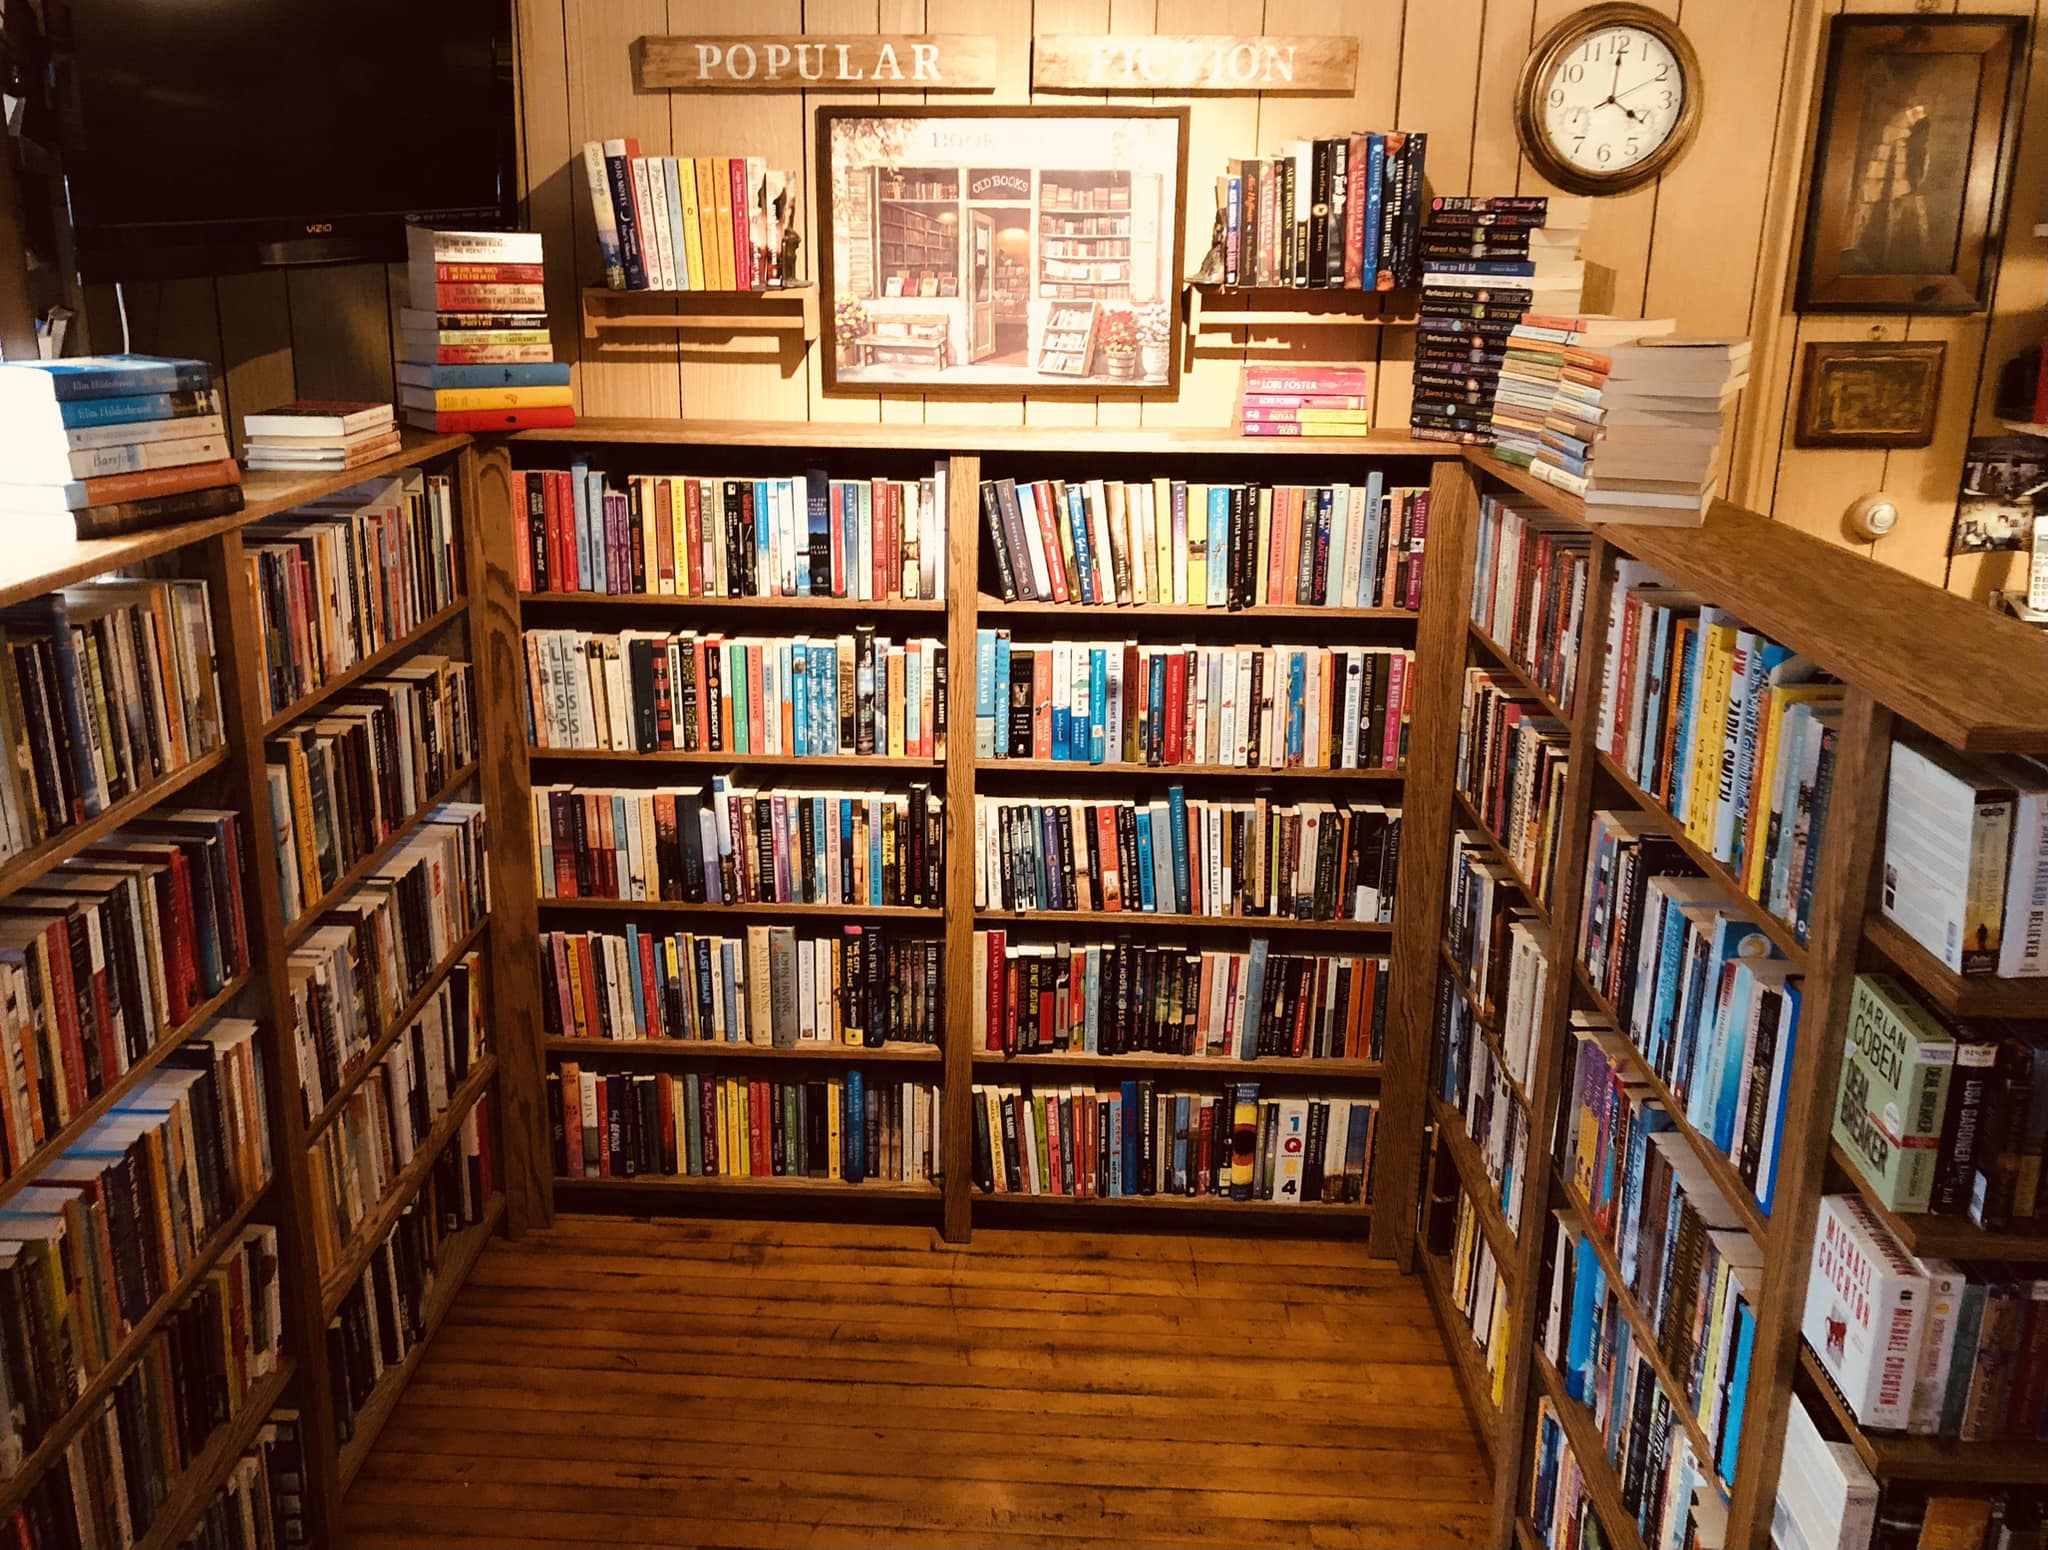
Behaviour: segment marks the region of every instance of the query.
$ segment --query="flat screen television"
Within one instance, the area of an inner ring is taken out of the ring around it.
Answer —
[[[517,198],[512,0],[49,0],[45,17],[77,267],[86,280],[130,280],[243,271],[273,265],[402,260],[407,221],[471,228],[509,225]]]

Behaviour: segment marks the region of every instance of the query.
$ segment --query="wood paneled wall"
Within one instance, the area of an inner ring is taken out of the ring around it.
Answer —
[[[1578,0],[518,0],[527,218],[546,235],[557,356],[573,361],[582,414],[1015,424],[1227,424],[1242,363],[1277,357],[1365,360],[1376,368],[1382,423],[1401,424],[1409,401],[1413,334],[1404,328],[1217,334],[1195,352],[1178,400],[1142,402],[928,401],[913,393],[825,397],[815,351],[743,340],[680,348],[674,339],[585,346],[578,335],[576,288],[598,277],[580,146],[585,139],[636,134],[648,152],[756,153],[805,172],[805,269],[816,266],[816,211],[810,197],[811,107],[828,102],[922,101],[916,93],[669,94],[635,91],[628,50],[633,38],[654,32],[978,32],[998,37],[999,90],[967,101],[1028,102],[1032,32],[1357,32],[1364,45],[1351,99],[1285,96],[1186,99],[1191,105],[1190,185],[1185,220],[1190,265],[1207,244],[1214,174],[1225,159],[1338,127],[1391,126],[1429,131],[1428,181],[1435,193],[1546,191],[1519,153],[1510,116],[1513,82],[1535,36],[1576,8]],[[1597,204],[1588,237],[1589,307],[1677,317],[1684,331],[1757,338],[1757,376],[1739,411],[1727,485],[1734,498],[1841,541],[1840,512],[1855,496],[1880,488],[1899,499],[1906,517],[1874,554],[1937,585],[1949,579],[1946,543],[1963,443],[1990,410],[1978,380],[2039,332],[2044,243],[2032,237],[2045,183],[2041,26],[2032,37],[2022,142],[1997,309],[1963,319],[1798,319],[1789,307],[1824,22],[1845,0],[1653,0],[1688,31],[1708,82],[1703,123],[1693,150],[1656,185]],[[201,354],[223,367],[235,416],[298,396],[389,396],[393,282],[381,266],[129,287],[129,316],[136,347]],[[1793,450],[1786,411],[1801,343],[1871,334],[1950,341],[1940,429],[1930,449],[1892,454]],[[118,337],[110,295],[96,289],[86,307],[94,346]],[[1959,0],[1855,0],[1851,10],[1955,10]],[[2004,566],[1956,565],[1957,587],[1996,585]],[[1966,8],[2041,13],[2048,0],[1966,0]]]

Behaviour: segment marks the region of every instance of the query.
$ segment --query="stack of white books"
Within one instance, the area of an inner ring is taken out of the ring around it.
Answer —
[[[243,425],[248,467],[253,471],[313,471],[354,469],[398,451],[402,442],[391,403],[340,401],[300,401],[265,412],[244,416]]]

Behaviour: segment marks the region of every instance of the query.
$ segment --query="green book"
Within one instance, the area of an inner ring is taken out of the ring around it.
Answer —
[[[1903,1214],[1927,1211],[1939,1158],[1939,1143],[1950,1077],[1956,1057],[1956,1039],[1889,975],[1870,973],[1857,976],[1852,993],[1847,1039],[1832,1133],[1885,1207]]]

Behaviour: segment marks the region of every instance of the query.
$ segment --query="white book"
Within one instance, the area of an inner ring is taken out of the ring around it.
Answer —
[[[1270,1198],[1279,1203],[1300,1204],[1302,1197],[1302,1178],[1307,1136],[1307,1100],[1289,1097],[1278,1100],[1275,1111],[1275,1157]]]
[[[1822,1197],[1801,1332],[1854,1415],[1865,1427],[1894,1430],[1907,1425],[1925,1322],[1929,1282],[1860,1199],[1850,1194]]]
[[[655,255],[660,289],[677,291],[680,287],[672,229],[667,218],[668,206],[668,163],[663,157],[646,157],[645,164],[650,206],[648,223],[650,234],[647,246]]]
[[[2048,973],[2048,772],[2038,762],[2014,760],[2016,799],[2012,821],[2009,864],[2005,880],[2002,932],[1997,973],[2005,977],[2040,976]]]

